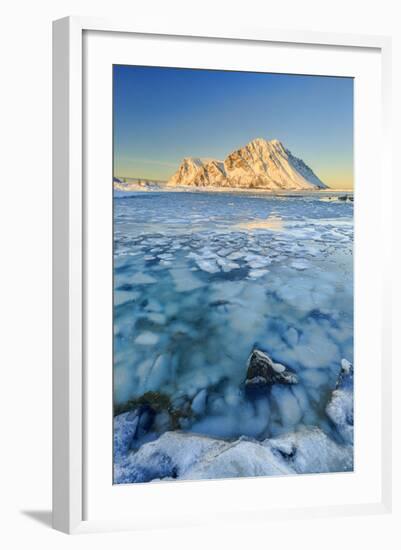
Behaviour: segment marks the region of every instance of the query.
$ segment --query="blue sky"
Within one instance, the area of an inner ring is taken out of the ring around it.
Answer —
[[[349,78],[182,69],[115,65],[114,70],[114,173],[119,176],[152,178],[165,180],[174,173],[183,158],[189,156],[223,159],[233,150],[244,145],[254,138],[279,139],[295,155],[303,159],[325,183],[333,187],[350,188],[353,182],[353,80]]]

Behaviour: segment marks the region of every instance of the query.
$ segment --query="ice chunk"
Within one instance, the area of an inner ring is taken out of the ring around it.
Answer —
[[[194,398],[191,405],[192,410],[196,415],[200,415],[204,413],[206,405],[207,394],[207,390],[206,389],[202,389]]]
[[[222,248],[217,251],[217,254],[222,257],[226,257],[233,253],[233,252],[232,248]]]
[[[155,278],[148,274],[144,273],[137,273],[131,277],[131,283],[137,285],[142,285],[153,284],[157,282]]]
[[[160,312],[163,310],[163,306],[161,305],[159,301],[158,301],[153,298],[150,298],[146,300],[145,310],[147,311],[154,312]]]
[[[225,258],[218,258],[217,260],[217,264],[221,267],[224,272],[228,272],[234,269],[238,269],[240,266],[236,263],[231,261],[227,261]]]
[[[249,277],[250,277],[253,279],[257,279],[262,277],[268,273],[270,271],[266,269],[252,269],[249,273]]]
[[[169,270],[174,283],[177,292],[189,292],[200,288],[204,286],[204,283],[200,280],[188,270],[183,268],[177,268]]]
[[[156,324],[163,325],[166,323],[166,317],[164,314],[154,312],[156,313],[150,313],[147,318],[151,321]]]
[[[210,287],[210,296],[212,301],[222,300],[233,301],[239,298],[241,294],[245,287],[245,283],[241,281],[226,281],[222,282],[214,282]]]
[[[309,368],[302,373],[302,378],[305,383],[314,387],[319,387],[327,383],[328,375],[324,370],[320,369],[313,368]]]
[[[197,259],[196,262],[199,268],[202,270],[212,274],[215,273],[219,272],[220,270],[215,260],[211,259]]]
[[[232,260],[237,260],[243,258],[246,254],[245,252],[241,251],[235,251],[227,255],[227,259]]]
[[[144,332],[140,334],[134,340],[135,344],[143,345],[147,345],[151,346],[156,344],[159,340],[159,336],[155,333],[149,332]]]
[[[115,289],[113,298],[114,300],[114,306],[117,306],[134,300],[138,298],[139,294],[131,291],[120,290],[116,290]]]
[[[156,358],[148,372],[144,386],[144,391],[154,391],[163,390],[163,386],[171,381],[170,363],[171,359],[169,355],[165,354],[161,354]]]
[[[298,260],[293,260],[290,265],[294,268],[301,271],[305,270],[309,268],[310,268],[310,262],[306,261],[308,260],[300,259],[296,259]]]
[[[131,368],[125,364],[114,367],[113,375],[114,395],[114,399],[116,403],[121,403],[128,400],[131,396],[132,386],[133,372]]]
[[[280,420],[286,427],[291,428],[295,426],[300,422],[303,413],[295,396],[290,388],[287,388],[276,385],[272,386],[272,395],[278,407],[280,414]]]
[[[299,334],[296,328],[292,327],[289,327],[285,334],[287,341],[290,346],[295,347],[298,343],[299,338]]]

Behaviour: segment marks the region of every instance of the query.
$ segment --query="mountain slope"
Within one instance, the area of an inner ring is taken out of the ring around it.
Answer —
[[[303,161],[296,157],[277,140],[269,141],[259,138],[252,141],[245,146],[229,154],[223,162],[215,160],[202,161],[198,158],[185,158],[174,175],[169,179],[168,187],[180,186],[246,188],[264,189],[273,191],[288,190],[306,190],[323,189],[327,187]]]

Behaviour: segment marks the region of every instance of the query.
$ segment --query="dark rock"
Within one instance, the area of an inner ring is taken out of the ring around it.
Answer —
[[[345,202],[349,201],[353,202],[354,200],[353,195],[342,195],[344,196],[339,196],[338,199],[339,201],[343,201]]]
[[[245,383],[246,390],[264,388],[273,384],[281,384],[290,385],[298,383],[298,379],[295,373],[283,365],[278,363],[274,363],[270,357],[265,353],[257,349],[254,349],[249,358],[247,364],[247,373]]]

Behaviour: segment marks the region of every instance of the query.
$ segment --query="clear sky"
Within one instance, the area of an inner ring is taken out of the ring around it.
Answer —
[[[353,80],[349,78],[306,76],[278,74],[182,69],[128,66],[116,65],[114,69],[114,174],[120,176],[166,180],[175,172],[182,159],[188,156],[223,159],[233,150],[245,145],[254,138],[278,139],[296,156],[302,158],[327,185],[339,188],[353,188]]]

